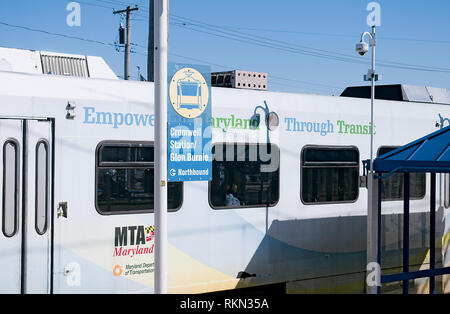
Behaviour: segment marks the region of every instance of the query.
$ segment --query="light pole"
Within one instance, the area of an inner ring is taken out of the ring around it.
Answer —
[[[364,76],[364,81],[371,81],[371,122],[370,127],[371,133],[370,131],[371,136],[370,145],[370,154],[369,173],[372,173],[373,151],[373,111],[375,95],[375,81],[378,80],[378,76],[375,72],[375,55],[376,39],[376,35],[375,26],[372,26],[372,33],[364,32],[361,36],[361,40],[356,46],[356,50],[362,57],[367,53],[369,49],[369,44],[372,49],[372,63],[371,68],[368,73],[368,74]],[[364,40],[365,36],[369,36],[370,41],[368,45]]]
[[[378,211],[377,200],[374,199],[373,172],[373,165],[374,119],[373,117],[374,113],[375,87],[375,81],[378,80],[378,76],[375,72],[375,57],[376,37],[375,25],[372,26],[372,33],[364,32],[361,36],[361,40],[356,46],[356,51],[363,57],[369,50],[369,45],[372,49],[372,64],[367,75],[363,76],[365,81],[371,81],[371,86],[370,133],[370,156],[368,173],[367,177],[368,199],[367,231],[367,262],[369,266],[372,262],[379,263],[378,256],[379,247],[378,246],[379,215]],[[378,287],[376,286],[368,286],[368,293],[378,293]],[[368,45],[364,40],[367,35],[370,40]],[[382,192],[377,190],[377,194]]]
[[[154,195],[155,229],[156,233],[155,240],[155,257],[154,288],[155,294],[167,294],[167,288],[167,193],[168,191],[167,172],[167,78],[168,44],[169,6],[169,0],[155,0],[154,9],[155,31],[155,70],[154,72],[155,84],[154,104],[155,108],[155,159],[154,183],[155,191]]]

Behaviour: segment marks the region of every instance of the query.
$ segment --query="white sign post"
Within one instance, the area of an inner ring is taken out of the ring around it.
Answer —
[[[168,26],[169,0],[155,0],[155,8],[154,12],[155,26],[155,92],[154,96],[155,118],[155,158],[154,185],[155,189],[154,193],[155,229],[155,261],[154,284],[155,294],[167,294],[167,288],[167,194],[168,189],[167,176],[167,73],[168,51]]]

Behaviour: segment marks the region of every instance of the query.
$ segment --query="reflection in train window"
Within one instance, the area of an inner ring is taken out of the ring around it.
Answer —
[[[382,200],[385,201],[403,200],[404,190],[404,173],[395,173],[386,179],[382,179]],[[424,199],[426,192],[426,173],[410,173],[410,199]],[[377,156],[381,156],[399,147],[389,146],[384,146],[379,148]]]
[[[38,234],[41,235],[45,234],[47,229],[49,200],[48,194],[49,176],[49,156],[48,143],[44,140],[40,140],[36,146],[36,161],[35,194],[35,228]]]
[[[212,180],[209,186],[209,199],[211,207],[215,209],[255,207],[266,207],[275,206],[279,198],[279,150],[277,146],[273,144],[259,144],[231,143],[229,144],[214,144],[212,152],[213,153]]]
[[[96,156],[97,160],[96,175],[96,206],[98,211],[102,214],[148,213],[154,211],[154,151],[153,144],[146,142],[103,142],[98,146]],[[169,211],[176,211],[181,207],[182,201],[183,184],[179,182],[168,183],[168,207]]]
[[[353,202],[357,200],[359,192],[359,150],[355,147],[319,146],[307,146],[302,150],[301,157],[301,199],[304,204],[321,204],[330,203]]]
[[[445,208],[449,208],[450,206],[450,174],[443,174],[444,178],[444,202]]]
[[[121,165],[128,164],[135,165],[139,163],[154,163],[154,147],[152,146],[141,144],[135,144],[132,146],[126,143],[119,143],[117,144],[105,144],[100,147],[99,151],[100,157],[99,164],[102,166],[106,166],[109,164],[120,163]]]

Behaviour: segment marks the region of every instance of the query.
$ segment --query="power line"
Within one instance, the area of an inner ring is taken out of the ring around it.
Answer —
[[[87,42],[105,45],[106,46],[111,46],[115,47],[115,44],[96,40],[89,39],[63,34],[51,32],[45,30],[37,29],[19,25],[16,25],[8,23],[2,22],[0,20],[0,24],[5,26],[22,29],[25,30],[34,32],[43,33],[48,35],[57,36],[65,38],[77,40]]]
[[[248,27],[234,26],[220,25],[221,28],[236,30],[244,30],[260,32],[288,33],[305,35],[314,36],[338,37],[355,38],[355,35],[344,34],[330,33],[310,32],[291,30],[276,29],[266,28]],[[397,37],[383,37],[379,36],[378,39],[383,40],[407,41],[414,42],[423,42],[439,44],[450,44],[450,41],[440,40],[424,39],[420,39]],[[122,5],[125,4],[123,1],[105,0],[92,0],[98,2],[118,4]],[[148,7],[142,4],[139,4],[140,7],[149,9]],[[148,18],[148,16],[144,15],[140,15],[140,16]],[[134,3],[132,0],[128,3]],[[176,15],[170,14],[174,17]],[[178,16],[182,19],[183,17]]]
[[[222,26],[222,27],[233,30],[237,29],[240,30],[245,30],[259,32],[285,33],[296,34],[311,36],[337,37],[354,38],[356,37],[353,35],[345,34],[329,33],[309,32],[289,30],[276,29],[260,28],[247,27],[227,26]],[[439,44],[450,44],[450,41],[439,40],[425,39],[402,38],[398,37],[390,37],[378,36],[378,40],[389,40],[402,41],[419,42],[423,42]]]
[[[194,61],[215,66],[226,69],[231,69],[236,68],[233,66],[219,64],[204,60],[205,59],[200,59],[174,53],[170,52],[169,51],[169,55]],[[305,81],[290,79],[282,77],[272,75],[269,77],[276,79],[282,80],[299,83],[318,86],[327,87],[333,89],[341,89],[342,87],[335,86],[318,83],[314,83]],[[137,46],[142,48],[146,48],[145,46],[137,44],[134,44]],[[144,53],[134,52],[138,54],[142,54]]]
[[[323,89],[317,89],[313,88],[289,85],[278,83],[278,85],[282,85],[299,89],[327,91],[334,90],[339,90],[344,88],[340,87],[329,85],[298,80],[291,79],[272,75],[270,75],[270,78],[297,83],[305,84],[313,86],[319,86],[328,88],[327,90]],[[169,52],[169,55],[180,58],[197,62],[199,62],[226,69],[232,69],[236,67],[220,64],[219,64],[204,60],[174,53]],[[145,56],[146,54],[136,51],[134,53]],[[136,46],[143,47],[142,45],[138,45]]]
[[[183,18],[173,15],[174,19],[183,23],[179,24],[174,24],[174,26],[187,28],[194,31],[206,33],[211,35],[234,40],[241,39],[237,41],[248,40],[250,44],[260,44],[273,46],[268,48],[283,50],[297,50],[298,53],[302,54],[311,55],[316,57],[346,62],[357,63],[366,63],[359,60],[359,58],[349,55],[305,46],[281,41],[270,38],[254,35],[238,31],[232,33],[225,31],[223,31],[221,26],[195,21],[198,23],[187,22],[185,20],[196,21],[188,18]],[[412,70],[434,72],[450,73],[450,69],[428,66],[417,65],[384,60],[379,59],[379,64],[380,66]],[[204,30],[206,28],[209,32]]]
[[[278,48],[280,47],[276,47],[270,42],[265,41],[267,42],[262,42],[262,45],[263,43],[265,47],[274,48]],[[294,49],[291,47],[284,47],[285,49],[284,48],[285,52],[287,48],[288,52],[290,50],[295,50],[295,47]],[[113,3],[113,1],[100,0],[96,0],[102,2]],[[253,40],[252,38],[245,36],[247,37],[243,37],[241,36],[243,39],[248,40]],[[310,54],[310,52],[306,51],[301,51],[307,54]],[[134,14],[141,16],[146,17],[145,15],[139,14]],[[124,3],[122,2],[114,1],[116,2],[114,3]],[[362,60],[357,62],[363,64]],[[226,38],[233,39],[225,36],[222,37]],[[180,26],[177,24],[173,24],[171,25]],[[215,35],[208,32],[205,32],[212,35]],[[313,49],[315,48],[312,48],[307,47],[305,48]],[[257,42],[257,43],[261,44],[261,41]],[[175,15],[174,16],[175,18],[179,18]],[[203,32],[200,30],[195,30],[198,31]],[[245,42],[247,41],[242,41],[241,39],[241,42]],[[321,51],[318,49],[314,49],[319,51]],[[230,33],[226,33],[224,34],[228,34]]]
[[[94,1],[108,4],[117,5],[122,7],[125,6],[130,6],[137,5],[136,1],[128,1],[126,2],[122,1],[104,0],[96,0]]]
[[[214,36],[232,40],[244,43],[273,49],[283,51],[299,54],[322,58],[338,61],[349,62],[354,63],[365,64],[365,62],[348,59],[341,57],[320,53],[283,45],[274,44],[270,42],[266,41],[262,41],[254,38],[236,35],[227,33],[222,31],[210,30],[205,30],[205,28],[196,28],[190,27],[186,24],[170,23],[177,27],[184,28],[198,32]]]
[[[316,83],[305,81],[291,79],[272,75],[270,75],[270,78],[287,81],[315,86],[320,86],[335,90],[336,89],[342,89],[342,87],[335,86],[318,83]],[[228,69],[233,69],[234,67],[229,66],[215,63],[201,59],[186,56],[174,53],[169,53],[169,55],[194,61],[199,62],[206,64],[212,65],[223,68]]]
[[[210,24],[194,20],[189,18],[177,16],[172,14],[173,19],[180,21],[180,23],[173,23],[174,26],[187,28],[187,29],[215,36],[238,41],[250,44],[254,44],[266,47],[285,51],[290,50],[297,50],[297,53],[317,57],[338,61],[361,64],[366,63],[354,56],[305,46],[281,41],[270,38],[258,36],[238,31],[232,33],[221,30],[225,27],[222,26]],[[379,59],[379,66],[401,69],[434,72],[440,72],[445,73],[450,72],[450,69],[412,64],[383,60]],[[198,23],[188,22],[185,21],[193,21]],[[255,39],[255,37],[262,39],[262,40]],[[193,28],[188,26],[195,26]]]
[[[91,6],[99,7],[101,8],[114,9],[113,7],[109,7],[102,5],[92,3],[88,2],[82,1],[77,0],[77,2],[83,4]]]
[[[115,47],[116,45],[112,43],[105,42],[97,40],[89,39],[58,33],[51,32],[44,30],[18,25],[10,24],[11,23],[0,22],[0,25],[16,28],[22,29],[28,31],[36,32],[41,33],[48,35],[55,36],[92,43],[99,44],[111,47]],[[214,63],[207,61],[178,54],[174,53],[170,53],[170,55],[182,58],[216,66],[229,69],[234,67]],[[326,87],[326,85],[322,84],[302,81],[294,80],[286,78],[274,76],[270,76],[275,79],[279,79],[288,81],[297,82],[314,86],[322,86]],[[144,56],[147,56],[147,54],[142,52],[136,51],[130,51],[133,53]],[[289,86],[301,89],[312,89],[307,87],[293,86]],[[131,44],[138,47],[145,48],[145,46],[137,44]],[[342,87],[327,86],[335,89],[339,89]]]
[[[7,26],[35,32],[43,33],[49,35],[57,36],[86,42],[100,44],[108,46],[116,46],[115,44],[96,40],[89,39],[73,36],[57,33],[47,31],[24,26],[11,24],[10,23],[0,22],[0,25],[4,25]],[[316,86],[321,86],[333,89],[342,88],[323,84],[307,82],[306,81],[294,80],[286,78],[271,76],[272,78],[304,84]],[[272,46],[267,42],[259,42],[259,44],[271,48],[292,52],[296,51],[291,48],[292,47],[281,48],[278,46]],[[172,55],[187,59],[195,60],[209,64],[214,65],[225,68],[235,68],[216,64],[202,60],[197,59],[170,53]],[[410,70],[412,69],[409,67],[393,64],[390,67],[407,69]],[[419,69],[422,70],[428,70],[432,72],[441,72],[434,69]],[[131,45],[140,47],[144,48],[148,48],[146,46],[135,44]],[[223,35],[223,37],[231,39],[237,40],[237,38],[232,38],[228,36]],[[147,54],[133,51],[135,53],[142,55],[147,56]],[[213,35],[218,36],[218,34],[210,33]],[[247,43],[249,42],[245,40],[240,40]],[[357,63],[363,63],[361,60]],[[179,27],[179,24],[174,24]],[[298,87],[304,89],[304,87]],[[446,71],[440,71],[443,72],[448,72]]]
[[[286,46],[274,45],[270,43],[259,41],[252,38],[245,38],[227,35],[222,35],[223,32],[216,33],[200,29],[190,27],[185,24],[179,24],[173,23],[174,26],[181,27],[198,32],[245,43],[283,51],[326,59],[357,64],[365,64],[365,62],[356,60],[349,56],[341,57],[337,54],[331,54],[317,53]],[[424,71],[431,72],[450,73],[450,69],[444,68],[403,63],[383,60],[379,60],[378,66],[393,68],[409,70]]]
[[[343,90],[345,88],[340,87],[310,82],[291,79],[272,75],[270,75],[270,83],[268,84],[276,85],[293,88],[300,90],[325,92],[328,94],[335,94],[333,91]],[[169,55],[180,58],[184,59],[204,63],[202,64],[207,64],[215,66],[226,69],[232,69],[235,67],[223,65],[200,59],[169,52]],[[307,87],[299,85],[294,85],[283,83],[278,82],[274,82],[272,79],[292,82],[297,83],[305,84],[313,86],[322,86],[328,89]],[[147,54],[140,52],[134,51],[133,53],[144,56]]]
[[[316,48],[277,40],[276,39],[259,36],[238,31],[229,32],[222,30],[231,27],[210,24],[185,17],[175,15],[171,14],[172,18],[181,23],[171,23],[177,27],[182,27],[189,30],[227,39],[278,50],[336,61],[358,64],[364,64],[366,63],[354,56]],[[419,71],[443,73],[450,73],[450,69],[438,67],[404,63],[379,59],[379,66],[398,69]],[[95,1],[107,3],[122,4],[125,2],[110,0],[97,0]],[[312,33],[308,33],[318,35],[332,35],[334,34]],[[136,14],[147,19],[149,15]],[[337,35],[340,36],[348,36],[346,35]],[[306,34],[306,32],[301,32]]]
[[[91,6],[92,6],[109,9],[114,10],[116,9],[116,7],[103,5],[106,4],[111,5],[116,5],[121,7],[125,6],[129,6],[138,5],[138,6],[144,8],[148,8],[144,5],[137,4],[135,1],[129,1],[128,3],[119,1],[98,0],[91,0],[97,2],[104,3],[104,4],[100,4],[77,0],[77,2]],[[143,15],[140,16],[145,17],[148,19],[148,17]]]

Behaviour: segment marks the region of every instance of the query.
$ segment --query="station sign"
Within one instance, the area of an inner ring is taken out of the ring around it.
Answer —
[[[168,70],[168,103],[167,110],[168,132],[168,182],[193,181],[208,181],[212,179],[212,129],[211,120],[212,116],[211,103],[211,71],[210,66],[169,63]]]

